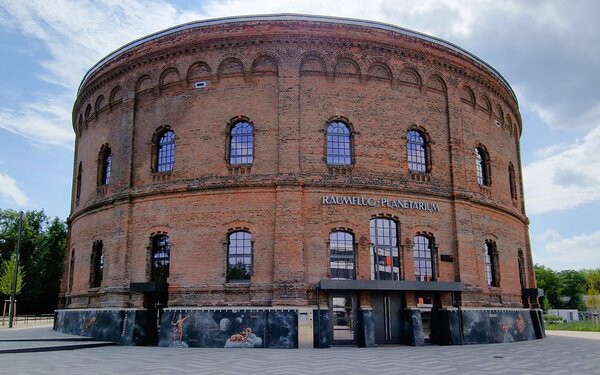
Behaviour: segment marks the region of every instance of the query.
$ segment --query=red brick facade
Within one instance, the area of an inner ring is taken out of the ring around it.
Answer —
[[[150,282],[151,240],[158,232],[168,235],[170,243],[168,306],[317,306],[316,283],[330,277],[329,234],[339,228],[354,234],[357,280],[371,280],[370,218],[391,217],[398,225],[400,272],[404,280],[414,281],[413,238],[423,232],[435,238],[437,281],[464,283],[464,291],[441,293],[441,306],[474,307],[523,307],[521,289],[535,287],[522,190],[519,142],[522,126],[517,101],[510,87],[495,71],[477,58],[440,41],[382,25],[301,18],[286,20],[255,19],[200,23],[149,37],[100,62],[84,79],[72,114],[76,136],[72,206],[62,291],[67,308],[147,308],[144,293],[130,291],[130,283]],[[248,283],[227,283],[227,234],[242,229],[252,234],[252,274]],[[230,130],[238,119],[246,119],[254,126],[253,163],[241,165],[228,164]],[[351,165],[328,165],[326,129],[331,120],[343,120],[351,130]],[[428,172],[410,172],[407,157],[407,134],[410,129],[419,129],[427,142]],[[168,172],[155,172],[157,132],[168,127],[175,133],[174,168]],[[324,204],[324,196],[394,201],[423,203],[411,208],[360,204],[360,199],[341,204]],[[484,259],[484,242],[495,242],[497,286],[487,286]],[[483,145],[489,158],[489,187],[478,184],[475,149]],[[101,286],[92,288],[91,275],[94,271],[93,244],[101,240],[104,253]],[[98,177],[102,170],[101,146],[111,147],[110,181],[103,185]],[[417,294],[406,291],[406,306],[416,306]],[[509,165],[513,165],[516,190],[511,198]],[[370,294],[360,292],[360,306],[369,306]],[[518,250],[524,255],[524,274],[519,274]],[[206,82],[205,88],[196,88],[196,82]]]

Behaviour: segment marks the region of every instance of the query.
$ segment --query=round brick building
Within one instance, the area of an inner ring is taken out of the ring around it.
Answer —
[[[65,307],[57,312],[56,329],[131,344],[158,344],[164,346],[285,347],[346,345],[375,346],[379,344],[458,344],[516,341],[543,337],[523,199],[519,143],[522,127],[516,96],[504,78],[484,61],[449,42],[391,25],[366,21],[299,15],[271,15],[192,22],[136,40],[102,59],[84,77],[72,112],[76,136],[72,202],[61,298]]]

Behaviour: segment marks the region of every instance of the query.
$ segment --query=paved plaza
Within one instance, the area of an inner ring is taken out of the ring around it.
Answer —
[[[0,373],[4,375],[15,374],[189,374],[345,374],[570,374],[600,374],[600,332],[583,339],[577,332],[563,336],[550,332],[547,339],[519,343],[460,346],[434,346],[420,347],[394,346],[374,348],[292,349],[221,349],[134,347],[111,346],[91,347],[105,344],[55,332],[46,327],[15,330],[0,330]]]

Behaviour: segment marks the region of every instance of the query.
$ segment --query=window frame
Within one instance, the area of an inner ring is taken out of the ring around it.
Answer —
[[[101,288],[102,284],[103,277],[105,252],[102,240],[98,240],[93,242],[91,255],[90,260],[91,265],[90,280],[90,288]]]
[[[354,136],[355,134],[352,125],[347,119],[340,117],[333,118],[330,118],[326,123],[324,131],[325,137],[325,155],[324,160],[327,165],[331,167],[352,167],[355,163]],[[347,133],[343,132],[339,133],[331,133],[330,128],[336,125],[343,125],[343,128],[347,130]],[[330,153],[330,150],[347,150],[348,155]],[[345,147],[341,148],[332,146],[340,144],[339,140],[343,137],[345,141],[340,143]],[[336,162],[332,158],[341,158],[348,159],[341,162]]]
[[[432,143],[428,134],[422,127],[412,126],[406,133],[405,137],[406,141],[406,153],[408,170],[412,173],[430,173],[432,165],[431,150],[431,143]],[[410,152],[415,150],[410,145],[421,146],[422,157],[423,161],[421,162],[410,160],[417,156]],[[421,139],[423,143],[420,144],[411,140],[411,133],[416,133]],[[410,165],[413,163],[416,165],[421,166],[422,170],[418,168],[414,168]]]
[[[333,280],[356,280],[357,267],[356,266],[356,256],[357,250],[354,233],[352,231],[345,229],[334,229],[329,234],[329,240],[327,244],[329,255],[329,277]],[[350,245],[352,253],[347,255],[341,254],[333,254],[334,250],[334,244],[340,244]],[[334,270],[341,270],[337,273],[341,274],[345,271],[349,271],[350,277],[334,277]],[[340,262],[345,265],[351,264],[352,268],[333,267],[334,258],[336,262]],[[334,240],[333,236],[341,234],[350,237],[341,240],[338,238]]]
[[[168,283],[168,279],[170,274],[171,252],[171,246],[170,237],[165,233],[160,232],[151,236],[150,241],[150,269],[149,276],[150,282],[159,283]],[[157,257],[158,253],[166,254],[166,256]],[[161,240],[164,242],[161,244]]]
[[[233,119],[228,126],[226,148],[226,161],[229,166],[249,166],[253,165],[255,157],[255,145],[256,141],[255,137],[256,131],[255,125],[248,118],[240,116]],[[249,141],[247,140],[241,143],[246,144],[250,143],[252,147],[245,147],[245,150],[249,151],[249,154],[243,154],[234,156],[233,153],[234,148],[232,146],[236,138],[241,138],[244,137],[249,137]],[[247,125],[252,130],[248,133],[234,134],[235,128],[241,125]],[[250,158],[249,162],[243,160],[237,161],[234,158]]]
[[[509,163],[508,169],[509,179],[509,183],[510,195],[512,200],[515,201],[518,199],[518,195],[516,181],[516,177],[514,167],[512,163]]]
[[[499,259],[498,254],[497,247],[495,242],[491,240],[486,240],[484,243],[484,269],[487,283],[488,287],[500,287],[500,281],[499,266],[498,261]]]
[[[490,159],[487,150],[484,146],[480,144],[475,149],[476,167],[476,171],[477,181],[480,186],[487,187],[491,187],[491,172]]]
[[[153,135],[152,141],[151,160],[152,165],[151,169],[153,173],[161,173],[167,174],[172,172],[175,166],[176,135],[173,129],[167,125],[163,125],[157,129]],[[164,151],[171,154],[166,156],[170,158],[170,162],[161,163],[162,153],[164,146],[171,146],[168,150]],[[172,133],[172,138],[170,142],[166,144],[162,144],[163,139],[167,133]],[[163,166],[167,166],[164,169]]]
[[[111,177],[112,161],[112,150],[108,144],[104,144],[101,148],[99,153],[98,162],[98,177],[97,184],[99,187],[109,185]]]
[[[370,231],[370,252],[371,274],[371,280],[390,280],[399,281],[404,279],[402,260],[402,253],[400,243],[400,225],[398,221],[391,218],[378,216],[370,219],[369,223]],[[383,265],[380,260],[382,256],[386,259]],[[386,274],[389,274],[389,278],[385,277],[381,277]],[[384,271],[380,271],[382,266],[386,268]],[[380,236],[379,229],[381,229],[382,236]],[[389,223],[388,228],[384,223]],[[386,270],[389,266],[389,272]],[[389,244],[384,243],[389,241]]]
[[[240,229],[227,232],[226,251],[226,270],[225,274],[227,283],[250,283],[253,274],[254,264],[254,242],[252,238],[252,233],[247,229]],[[237,261],[234,266],[231,262],[232,258],[236,259],[239,258],[248,260],[248,262]],[[247,235],[247,238],[232,238],[239,234]],[[243,266],[246,270],[235,270],[234,267],[239,267]],[[242,272],[246,273],[241,277],[233,277]],[[232,239],[235,239],[236,247],[232,245]],[[242,242],[242,246],[236,246],[239,240]],[[236,250],[235,255],[231,250],[235,248]],[[243,253],[238,253],[240,248]]]
[[[413,238],[413,246],[412,250],[413,258],[413,269],[416,281],[437,281],[437,269],[438,269],[436,260],[437,258],[437,249],[433,235],[422,233],[417,233]],[[417,275],[417,269],[421,269],[421,266],[417,266],[417,262],[425,262],[426,266],[428,265],[425,276],[420,271]],[[419,257],[417,254],[424,251],[429,251],[429,256]],[[423,243],[417,240],[420,238],[427,240],[427,243]],[[424,249],[417,248],[422,245],[428,247]],[[424,278],[420,278],[419,276],[424,276]]]

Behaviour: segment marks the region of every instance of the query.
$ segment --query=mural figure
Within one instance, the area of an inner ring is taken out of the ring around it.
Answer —
[[[83,336],[86,331],[90,329],[95,325],[97,320],[96,316],[92,316],[89,320],[85,319],[85,314],[82,318],[82,327],[80,335]]]
[[[499,341],[505,343],[513,342],[515,341],[513,336],[511,332],[513,325],[509,318],[505,319],[501,326],[502,330],[502,336]]]
[[[516,329],[514,333],[514,337],[516,341],[521,341],[528,340],[527,329],[527,323],[525,318],[523,314],[519,313],[517,316],[516,323]]]
[[[190,317],[187,314],[184,318],[180,312],[178,315],[178,319],[173,322],[172,320],[171,325],[175,327],[175,331],[174,331],[172,347],[188,347],[188,344],[182,341],[183,333],[183,323]]]
[[[247,348],[262,347],[262,339],[255,335],[250,327],[246,327],[239,333],[233,334],[226,342],[224,348]]]

